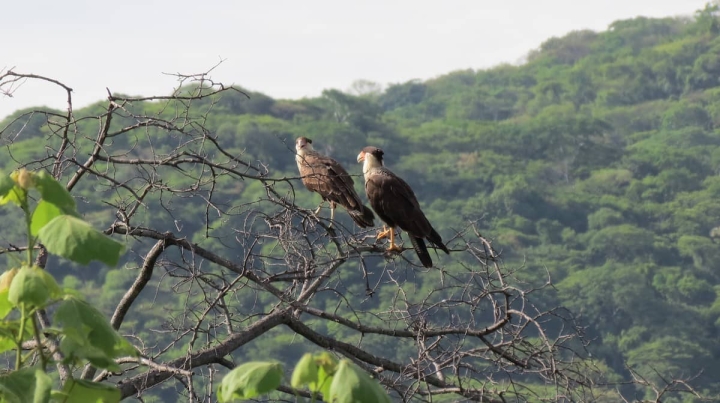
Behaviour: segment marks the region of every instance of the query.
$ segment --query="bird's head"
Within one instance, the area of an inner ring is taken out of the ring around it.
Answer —
[[[379,166],[383,166],[383,155],[384,153],[382,149],[371,146],[363,148],[357,157],[357,163],[364,162],[364,166],[372,167]]]
[[[297,153],[300,154],[304,153],[305,151],[309,151],[313,149],[312,146],[312,140],[308,138],[304,137],[299,137],[298,139],[297,137],[295,144]]]

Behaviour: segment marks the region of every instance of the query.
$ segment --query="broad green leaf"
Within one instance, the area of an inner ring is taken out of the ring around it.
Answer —
[[[338,361],[333,355],[328,352],[323,352],[315,356],[315,360],[318,366],[318,383],[314,385],[310,385],[310,389],[313,391],[320,391],[323,396],[329,396],[330,390],[338,365]]]
[[[324,396],[324,400],[334,403],[390,403],[391,401],[389,397],[383,388],[363,370],[354,364],[347,360],[341,360],[339,364],[330,388],[329,396]]]
[[[100,261],[110,266],[116,265],[123,249],[123,245],[91,227],[88,223],[76,217],[69,215],[60,215],[53,219],[39,230],[38,236],[49,252],[59,255],[81,264],[87,264],[94,260]]]
[[[9,287],[0,292],[0,320],[5,318],[9,314],[13,308],[13,304],[9,301],[8,297],[9,293]]]
[[[0,353],[3,353],[7,351],[14,350],[16,346],[13,335],[8,332],[5,332],[3,328],[0,332]],[[0,327],[4,327],[7,323],[0,323]]]
[[[35,369],[35,391],[34,396],[33,403],[44,403],[49,402],[52,387],[53,383],[52,378],[43,371],[39,369]]]
[[[23,266],[14,277],[9,288],[8,299],[11,303],[17,306],[24,304],[29,307],[43,307],[51,296],[59,294],[59,287],[53,278],[44,270],[35,266]]]
[[[5,203],[12,202],[19,206],[26,202],[27,196],[27,191],[18,186],[19,185],[14,185],[4,196],[0,197],[0,205],[7,204]]]
[[[3,402],[12,403],[26,403],[35,401],[36,381],[36,370],[33,368],[26,368],[12,372],[6,375],[0,376],[0,396]]]
[[[7,351],[13,350],[18,346],[15,343],[15,339],[17,335],[20,330],[20,320],[4,320],[0,322],[0,353],[3,353]],[[7,295],[7,291],[5,291],[6,297]]]
[[[39,271],[40,269],[43,276],[46,286],[50,294],[50,300],[57,300],[63,297],[64,293],[55,279],[48,271],[35,266]]]
[[[31,234],[36,237],[39,231],[39,230],[54,218],[63,214],[63,211],[54,204],[41,199],[33,212],[31,220]]]
[[[76,212],[76,206],[75,201],[71,194],[66,189],[66,188],[45,171],[41,171],[34,175],[34,180],[35,186],[41,194],[42,199],[57,206],[60,209],[69,214]]]
[[[15,336],[19,331],[19,321],[0,321],[0,353],[14,349],[16,347],[15,340]],[[12,309],[12,305],[8,300],[7,296],[9,291],[5,290],[0,292],[0,309],[2,310],[0,313],[0,319],[4,319]]]
[[[275,390],[280,384],[283,373],[281,365],[275,362],[250,362],[239,366],[227,374],[223,379],[218,389],[218,400],[221,402],[233,401],[235,399],[249,399]]]
[[[318,366],[312,354],[307,352],[298,362],[295,367],[291,379],[291,386],[297,389],[305,385],[316,385],[318,382]],[[318,391],[315,389],[311,388],[312,391]]]
[[[66,362],[72,362],[76,360],[86,360],[96,367],[106,369],[113,372],[117,372],[121,370],[111,355],[107,353],[105,349],[99,348],[98,346],[87,343],[79,343],[74,339],[67,337],[63,337],[60,342],[59,348],[66,356]],[[117,354],[111,354],[115,356],[120,356]]]
[[[11,179],[9,175],[5,175],[0,172],[0,199],[6,196],[15,185],[15,182]]]
[[[62,399],[57,399],[67,403],[78,403],[93,402],[112,403],[119,402],[122,396],[120,390],[110,385],[85,380],[75,379],[70,379],[65,384],[62,391],[58,395],[62,394]]]
[[[59,305],[55,314],[55,322],[62,330],[64,336],[60,343],[60,349],[65,353],[68,360],[79,359],[85,359],[89,361],[95,366],[113,371],[119,369],[114,359],[121,356],[130,355],[137,355],[136,351],[130,343],[112,328],[103,314],[91,305],[77,297],[67,296]]]
[[[6,320],[0,322],[0,353],[5,351],[12,350],[16,348],[15,340],[18,336],[21,327],[21,323],[20,319],[12,320]],[[24,331],[21,338],[23,341],[32,339],[34,330],[33,328],[32,317],[28,317],[23,327]]]

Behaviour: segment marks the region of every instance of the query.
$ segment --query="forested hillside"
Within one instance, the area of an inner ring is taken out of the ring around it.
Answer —
[[[720,250],[717,243],[720,233],[720,24],[711,6],[689,18],[635,19],[614,22],[605,32],[577,31],[545,41],[522,65],[503,65],[490,69],[457,71],[426,81],[408,81],[380,91],[370,84],[355,93],[327,89],[319,99],[277,100],[259,93],[228,92],[196,101],[194,107],[204,110],[203,124],[232,155],[241,156],[269,178],[292,178],[284,188],[297,205],[313,210],[321,200],[301,187],[295,164],[294,139],[299,136],[311,137],[316,149],[339,160],[353,175],[362,173],[355,156],[366,144],[384,148],[387,165],[412,185],[428,218],[447,241],[473,223],[493,244],[519,281],[540,286],[549,279],[553,285],[535,294],[534,302],[541,310],[563,307],[574,313],[585,328],[589,351],[612,381],[631,378],[630,368],[654,383],[673,378],[694,378],[690,384],[706,396],[720,395]],[[242,237],[243,216],[218,217],[208,205],[168,194],[167,199],[147,203],[134,220],[181,236],[211,250],[228,247],[228,239]],[[32,161],[37,169],[48,154],[41,141],[55,144],[43,115],[19,111],[0,124],[5,156],[0,162],[5,173]],[[87,271],[63,263],[64,284],[77,287],[109,312],[136,275],[122,268]],[[160,286],[148,294],[129,326],[137,332],[150,332],[147,341],[160,340],[167,326],[168,310],[174,312],[193,301]],[[86,218],[103,229],[115,222],[114,209],[95,201],[100,194],[113,207],[127,202],[128,194],[110,194],[90,181],[73,191]],[[219,180],[213,196],[217,205],[246,205],[266,197],[266,190],[260,182]],[[290,334],[278,332],[275,339],[257,340],[257,350],[241,352],[241,358],[273,357],[284,360],[296,357]],[[115,156],[145,158],[151,155],[142,135],[114,138]],[[151,126],[144,130],[158,156],[183,141],[171,136],[162,139]],[[170,112],[162,102],[147,101],[126,105],[135,116]],[[72,135],[79,139],[97,131],[98,120],[87,119],[73,129]],[[22,239],[6,224],[0,237],[3,248]],[[359,271],[343,275],[362,295],[365,281]],[[432,254],[439,267],[458,267],[460,258]],[[179,171],[170,171],[162,182],[194,184]],[[93,116],[104,111],[102,103],[75,111],[75,116]],[[632,397],[642,397],[649,389],[627,385],[622,391]],[[393,297],[387,289],[364,302]],[[348,217],[340,208],[335,217],[350,227]],[[376,258],[367,267],[381,267],[384,259]],[[361,175],[356,177],[356,186],[363,198]],[[4,223],[17,219],[3,210]],[[138,264],[132,253],[126,257],[129,265]],[[269,244],[265,246],[268,256],[276,253]],[[257,300],[246,303],[262,305],[268,301]],[[133,125],[129,120],[112,124]]]

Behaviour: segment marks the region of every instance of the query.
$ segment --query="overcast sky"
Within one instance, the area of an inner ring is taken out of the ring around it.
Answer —
[[[547,39],[580,29],[605,30],[611,22],[641,15],[655,17],[690,15],[703,7],[707,0],[441,0],[369,0],[357,1],[321,0],[252,1],[128,0],[117,2],[85,0],[4,1],[0,23],[0,69],[12,68],[17,72],[38,74],[56,79],[73,88],[75,108],[104,99],[107,86],[113,91],[136,95],[166,95],[176,83],[174,78],[163,73],[200,73],[225,60],[212,74],[213,78],[226,84],[235,84],[279,98],[315,97],[328,88],[347,89],[355,79],[365,79],[385,84],[432,78],[455,70],[488,68],[501,63],[516,63]],[[43,105],[65,108],[65,95],[58,88],[46,83],[26,82],[11,98],[0,96],[0,119],[20,108]]]

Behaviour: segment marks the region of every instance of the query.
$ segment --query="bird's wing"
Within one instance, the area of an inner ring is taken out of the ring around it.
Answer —
[[[426,236],[432,228],[420,207],[416,197],[410,186],[402,179],[388,170],[383,170],[370,176],[366,182],[366,191],[373,207],[381,218],[386,217],[391,222],[408,232],[420,237]]]
[[[303,183],[309,190],[319,193],[323,198],[337,203],[351,210],[362,209],[359,197],[354,189],[354,181],[348,173],[339,162],[329,157],[318,155],[307,155],[299,165]]]

